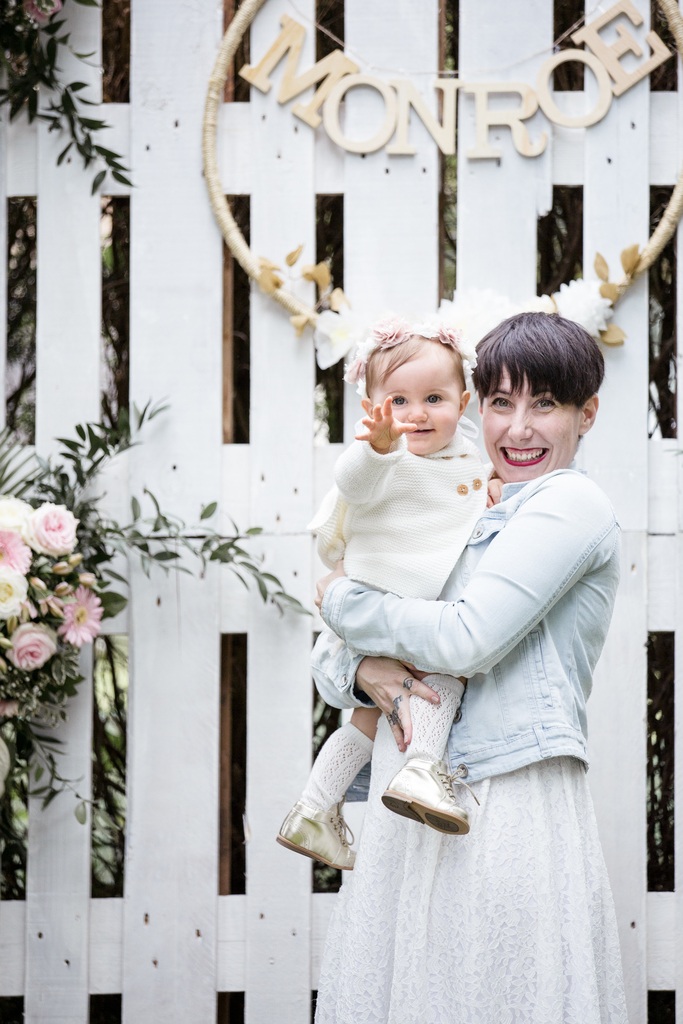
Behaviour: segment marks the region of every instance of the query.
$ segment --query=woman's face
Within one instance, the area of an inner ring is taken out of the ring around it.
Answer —
[[[580,436],[591,430],[598,408],[598,398],[595,394],[581,407],[560,404],[549,394],[532,394],[527,384],[521,392],[512,392],[509,375],[504,372],[497,391],[484,399],[480,408],[486,449],[498,476],[505,483],[527,481],[560,469],[568,468],[574,458]]]

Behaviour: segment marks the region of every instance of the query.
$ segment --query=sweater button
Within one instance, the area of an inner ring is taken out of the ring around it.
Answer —
[[[459,486],[458,484],[457,490],[458,494],[462,496],[467,495],[468,491],[468,487],[464,484],[460,484]]]
[[[482,483],[481,479],[478,478],[473,481],[473,486],[474,490],[479,490],[483,486]]]

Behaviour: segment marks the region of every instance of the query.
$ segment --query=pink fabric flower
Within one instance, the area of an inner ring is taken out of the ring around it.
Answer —
[[[357,356],[356,359],[347,367],[343,380],[352,384],[356,384],[361,380],[365,379],[367,360],[361,356]]]
[[[48,502],[32,512],[29,518],[27,526],[27,540],[33,550],[39,553],[54,556],[70,554],[76,544],[76,529],[79,522],[67,508],[62,505],[58,506]]]
[[[449,326],[441,322],[433,324],[440,342],[444,344],[450,345],[458,351],[460,351],[460,346],[463,336],[462,331],[458,328]]]
[[[390,315],[376,322],[371,329],[370,338],[378,348],[390,348],[405,341],[409,340],[413,333],[411,324],[398,315]]]
[[[65,620],[58,630],[58,634],[66,639],[70,643],[80,647],[85,643],[91,642],[98,636],[101,627],[100,622],[103,612],[102,604],[98,596],[92,590],[80,585],[75,592],[73,601],[63,605],[63,611]]]
[[[46,23],[52,15],[62,9],[62,0],[23,0],[23,6],[27,14],[40,24]]]
[[[17,668],[27,671],[31,671],[41,667],[56,653],[57,647],[56,637],[53,631],[46,626],[32,623],[27,623],[18,627],[12,635],[12,648],[7,653],[7,657]]]
[[[0,700],[0,716],[11,717],[17,716],[19,705],[18,700]]]
[[[0,530],[0,565],[7,567],[22,575],[26,575],[30,567],[32,555],[31,549],[26,545],[19,534],[11,530]]]

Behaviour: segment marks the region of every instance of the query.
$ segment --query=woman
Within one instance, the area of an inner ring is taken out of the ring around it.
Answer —
[[[317,1024],[627,1024],[615,914],[586,779],[586,700],[611,616],[618,581],[619,529],[608,501],[596,486],[570,468],[580,439],[594,424],[604,368],[600,349],[580,326],[555,316],[528,313],[507,319],[480,343],[475,381],[480,400],[484,443],[502,487],[501,502],[486,511],[437,602],[402,599],[365,588],[334,573],[319,584],[322,618],[342,641],[323,633],[313,654],[315,680],[328,701],[344,708],[372,702],[386,712],[378,730],[369,800],[355,872],[339,895],[328,933],[318,993]],[[432,699],[433,693],[419,678],[430,671],[469,678],[460,717],[451,730],[447,757],[454,782],[465,777],[481,806],[464,791],[461,800],[473,816],[472,832],[462,837],[446,836],[387,811],[379,798],[404,759],[397,748],[410,724],[409,698]]]

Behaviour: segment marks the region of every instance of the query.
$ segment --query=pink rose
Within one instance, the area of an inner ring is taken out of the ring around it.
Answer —
[[[9,717],[13,717],[17,715],[19,706],[18,700],[13,700],[5,699],[0,701],[0,716]]]
[[[10,530],[0,530],[0,564],[5,566],[22,575],[26,575],[30,567],[32,555],[31,550],[24,542],[17,532]]]
[[[29,518],[27,526],[27,540],[33,550],[42,554],[56,556],[70,554],[76,544],[76,529],[79,522],[65,506],[58,506],[48,502],[32,512]]]
[[[43,24],[47,22],[52,15],[62,9],[62,0],[23,0],[23,6],[27,14],[35,20],[39,24]]]
[[[370,337],[379,348],[389,348],[406,341],[412,336],[412,325],[398,315],[390,315],[374,324],[371,330]]]
[[[56,653],[57,647],[56,637],[53,631],[47,627],[39,624],[27,623],[18,627],[12,635],[12,648],[7,652],[7,656],[14,666],[25,671],[30,671],[40,668]]]

